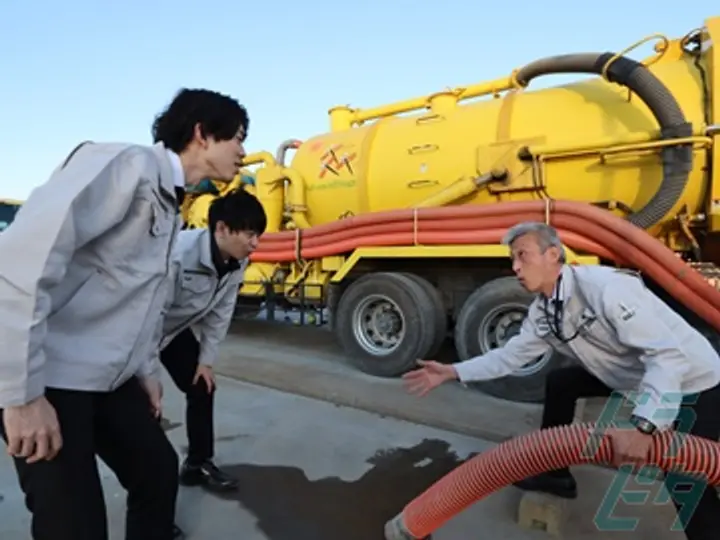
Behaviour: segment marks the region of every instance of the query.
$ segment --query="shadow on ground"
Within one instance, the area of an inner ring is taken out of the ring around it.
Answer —
[[[241,487],[237,493],[219,496],[227,500],[236,500],[257,518],[257,527],[271,540],[379,540],[383,538],[383,528],[386,522],[400,512],[406,504],[442,477],[464,462],[451,450],[448,443],[438,440],[425,440],[413,448],[395,448],[379,452],[366,461],[373,466],[362,477],[354,481],[345,481],[336,477],[328,477],[313,481],[309,480],[302,469],[284,466],[237,465],[222,468],[239,478]]]

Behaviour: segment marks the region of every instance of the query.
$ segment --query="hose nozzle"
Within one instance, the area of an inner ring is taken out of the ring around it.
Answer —
[[[403,521],[403,516],[401,512],[385,524],[384,533],[385,540],[432,540],[432,536],[428,535],[421,539],[418,539],[411,534],[407,529]]]

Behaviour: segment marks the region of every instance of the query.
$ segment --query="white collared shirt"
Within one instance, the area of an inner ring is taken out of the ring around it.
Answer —
[[[185,188],[185,175],[179,155],[172,150],[166,149],[167,154],[170,161],[173,173],[173,178],[175,186],[181,188]]]

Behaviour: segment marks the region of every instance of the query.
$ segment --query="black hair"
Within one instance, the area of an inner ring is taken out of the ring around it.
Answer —
[[[241,187],[213,200],[209,209],[208,221],[209,229],[214,232],[218,221],[223,221],[232,232],[251,231],[259,235],[264,234],[267,224],[267,219],[265,211],[258,198]]]
[[[207,137],[211,136],[216,140],[228,141],[237,135],[238,130],[242,127],[246,136],[249,125],[249,119],[246,109],[236,100],[226,95],[214,91],[203,89],[191,89],[183,88],[175,96],[167,108],[155,117],[152,127],[152,135],[155,143],[162,142],[168,148],[177,153],[185,150],[192,139],[194,134],[195,125],[199,123],[202,134]]]

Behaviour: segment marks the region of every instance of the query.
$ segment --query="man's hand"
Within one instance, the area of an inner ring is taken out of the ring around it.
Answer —
[[[59,452],[63,443],[58,419],[54,408],[45,397],[41,396],[28,404],[4,409],[3,417],[5,429],[8,440],[7,450],[10,455],[21,458],[26,458],[27,463],[33,463],[43,460],[52,460]]]
[[[423,396],[436,387],[447,381],[452,380],[457,378],[457,373],[453,366],[429,360],[417,360],[421,368],[407,373],[403,375],[406,389],[410,392],[419,396]]]
[[[653,440],[652,436],[641,432],[636,429],[611,428],[607,430],[607,434],[610,438],[613,449],[613,463],[617,468],[625,464],[644,465],[648,456]]]
[[[163,390],[161,382],[157,379],[153,377],[141,377],[140,381],[143,388],[148,395],[152,414],[157,418],[161,418],[162,408],[162,404]]]
[[[193,384],[197,384],[200,379],[203,379],[207,387],[208,393],[211,393],[215,385],[214,375],[212,367],[203,364],[199,364],[198,366],[193,380]]]

